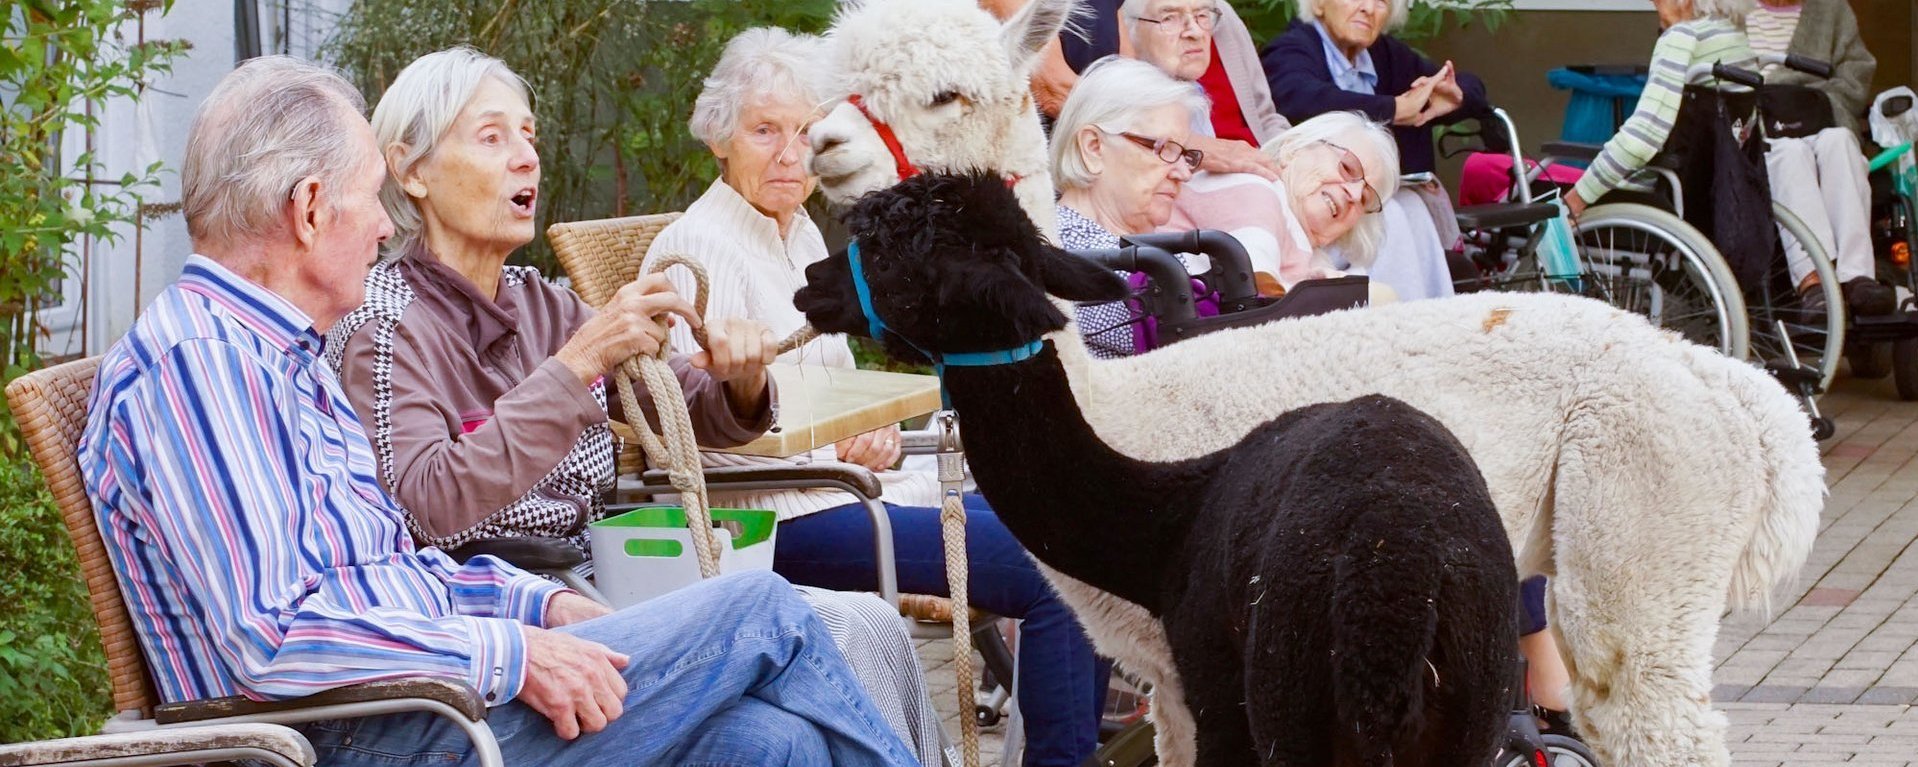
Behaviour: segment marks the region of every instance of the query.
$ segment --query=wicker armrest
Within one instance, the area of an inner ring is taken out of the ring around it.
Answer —
[[[704,473],[708,487],[713,490],[726,490],[728,485],[774,483],[798,485],[807,482],[825,481],[843,484],[870,498],[877,498],[882,494],[883,488],[876,474],[866,468],[851,464],[828,462],[786,466],[735,466],[706,468]],[[642,482],[650,486],[663,486],[668,484],[668,474],[660,470],[648,470],[641,475]]]
[[[311,746],[299,733],[287,727],[273,724],[249,723],[213,726],[150,730],[0,745],[0,767],[35,767],[43,765],[94,764],[110,760],[143,757],[177,757],[180,761],[152,761],[167,764],[277,756],[284,764],[312,765],[316,758]]]
[[[490,555],[498,558],[521,569],[532,571],[553,571],[570,569],[585,561],[586,553],[566,539],[521,536],[474,540],[446,553],[458,562],[464,563],[473,556]]]
[[[363,683],[336,688],[302,698],[277,701],[256,701],[238,696],[162,704],[154,708],[154,720],[161,725],[291,711],[323,706],[407,699],[431,700],[450,706],[471,721],[482,721],[488,709],[477,692],[466,683],[445,679],[423,677]]]

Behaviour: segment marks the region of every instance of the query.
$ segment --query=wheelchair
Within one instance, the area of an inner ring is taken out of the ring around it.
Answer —
[[[1855,318],[1845,353],[1854,378],[1877,379],[1892,375],[1898,396],[1905,401],[1918,400],[1918,306],[1913,296],[1918,294],[1918,271],[1911,262],[1912,248],[1918,244],[1918,163],[1913,163],[1914,144],[1907,142],[1885,148],[1867,164],[1872,191],[1870,219],[1879,279],[1905,291],[1895,312],[1891,316]],[[1897,118],[1915,108],[1910,95],[1886,99],[1879,107],[1886,118]]]
[[[1134,325],[1150,327],[1142,352],[1218,330],[1256,325],[1283,318],[1308,316],[1368,305],[1370,280],[1362,275],[1301,281],[1280,297],[1261,296],[1256,289],[1249,257],[1238,241],[1221,231],[1197,231],[1123,236],[1117,248],[1074,252],[1115,270],[1145,274],[1145,283],[1128,302]],[[1578,740],[1563,735],[1539,733],[1529,692],[1522,683],[1514,693],[1509,731],[1490,767],[1599,767],[1595,756]],[[1088,767],[1140,767],[1157,764],[1151,721],[1141,718],[1114,732],[1084,764]],[[1200,254],[1207,262],[1198,274],[1190,272],[1174,253]],[[1524,665],[1520,658],[1520,678],[1524,679]]]

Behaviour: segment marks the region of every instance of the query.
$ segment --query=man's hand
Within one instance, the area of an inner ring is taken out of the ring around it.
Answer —
[[[836,443],[836,455],[840,461],[859,465],[875,471],[884,471],[890,469],[898,463],[902,453],[899,437],[900,431],[897,424],[889,427],[858,435]]]
[[[640,278],[622,287],[608,303],[583,324],[554,356],[587,385],[621,362],[636,355],[656,353],[667,340],[667,326],[676,314],[697,328],[701,321],[689,304],[675,292],[664,274],[652,274]]]
[[[524,625],[522,631],[526,641],[527,665],[524,684],[517,698],[551,720],[559,738],[571,741],[581,734],[597,732],[622,714],[624,697],[628,689],[620,670],[626,667],[628,658],[597,643],[567,634]]]
[[[1251,173],[1270,181],[1278,179],[1278,162],[1256,148],[1241,141],[1194,135],[1188,140],[1190,148],[1199,149],[1205,154],[1198,169],[1213,173]]]
[[[777,342],[768,326],[749,319],[732,317],[707,328],[708,349],[695,353],[690,361],[693,366],[704,370],[715,380],[725,385],[729,401],[735,413],[756,413],[761,409],[768,389],[766,367],[777,358]]]
[[[611,614],[612,609],[574,591],[561,591],[556,593],[550,599],[545,611],[545,628],[555,628]]]

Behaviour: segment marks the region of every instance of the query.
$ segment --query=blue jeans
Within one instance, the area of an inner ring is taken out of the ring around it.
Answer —
[[[1097,748],[1098,725],[1111,665],[1096,656],[1081,626],[1017,541],[979,495],[966,495],[970,604],[1000,615],[1023,620],[1019,650],[1019,704],[1026,723],[1026,765],[1078,765]],[[872,590],[877,589],[871,520],[863,506],[854,503],[781,522],[775,548],[775,571],[797,583],[835,590]],[[938,508],[887,506],[894,537],[897,574],[901,592],[949,596]]]
[[[623,715],[599,732],[568,741],[558,738],[549,719],[521,702],[513,701],[492,708],[487,717],[507,765],[567,765],[571,767],[646,765],[914,765],[910,749],[888,728],[847,667],[815,613],[784,579],[761,570],[711,579],[607,616],[558,629],[605,645],[632,659],[622,673],[628,686]],[[439,717],[421,713],[322,722],[304,726],[324,765],[476,764],[465,734]]]

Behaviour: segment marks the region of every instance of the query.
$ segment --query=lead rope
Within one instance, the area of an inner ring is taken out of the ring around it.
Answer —
[[[709,500],[698,449],[682,388],[666,361],[672,352],[668,341],[653,355],[638,355],[622,364],[614,373],[615,388],[629,423],[649,461],[667,471],[669,483],[681,496],[702,579],[719,575],[719,544],[712,530]],[[962,756],[965,767],[979,767],[979,754],[968,589],[968,567],[962,485],[964,472],[955,416],[948,410],[934,418],[939,431],[938,474],[943,496],[940,516],[952,613],[953,665],[958,695]],[[674,265],[684,266],[696,280],[693,301],[696,316],[705,317],[709,278],[701,264],[680,254],[668,254],[658,260],[648,273],[659,273]],[[656,434],[645,421],[632,382],[643,381],[655,405],[664,434]],[[806,324],[778,344],[780,355],[816,338],[818,332]],[[693,327],[690,332],[699,346],[709,349],[704,327]]]

